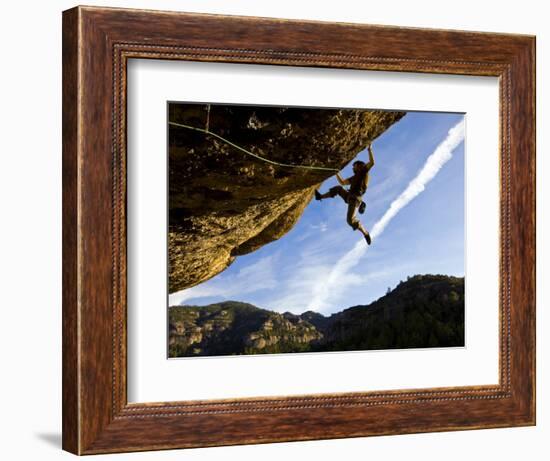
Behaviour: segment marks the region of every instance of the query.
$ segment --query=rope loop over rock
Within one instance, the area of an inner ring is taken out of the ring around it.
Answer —
[[[331,167],[327,167],[304,165],[287,164],[271,160],[260,156],[251,152],[221,136],[209,130],[209,109],[206,124],[206,129],[199,128],[184,124],[169,122],[170,125],[195,131],[201,132],[205,134],[213,136],[218,139],[235,148],[242,152],[259,160],[280,167],[294,168],[314,170],[338,172],[339,169]]]

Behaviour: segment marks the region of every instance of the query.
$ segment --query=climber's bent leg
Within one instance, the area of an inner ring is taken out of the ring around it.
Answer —
[[[341,186],[335,186],[331,188],[330,188],[328,192],[329,195],[330,193],[330,197],[334,197],[338,195],[347,203],[348,198],[349,196],[349,192]]]
[[[332,198],[338,195],[344,199],[344,201],[347,201],[348,192],[341,186],[335,186],[331,188],[330,188],[328,192],[321,194],[320,194],[317,190],[315,195],[317,200],[320,200],[326,198]]]

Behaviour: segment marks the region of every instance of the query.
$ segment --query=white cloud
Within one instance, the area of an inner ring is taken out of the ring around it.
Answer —
[[[315,261],[303,261],[291,277],[284,282],[285,291],[279,296],[262,306],[280,312],[288,311],[298,314],[310,310],[326,314],[348,307],[349,299],[349,293],[357,287],[367,287],[373,280],[386,278],[394,272],[398,272],[402,268],[393,267],[389,270],[371,271],[360,274],[350,271],[338,273],[338,280],[332,270],[334,266],[330,265],[315,265]],[[318,298],[321,288],[330,283],[330,294],[322,299]],[[320,299],[315,304],[312,299]]]
[[[381,235],[386,227],[396,214],[424,190],[426,185],[432,180],[446,162],[451,159],[453,151],[464,139],[464,122],[463,120],[449,130],[447,137],[439,144],[433,153],[429,156],[424,165],[415,178],[411,181],[407,187],[392,203],[381,219],[376,222],[371,231],[371,236],[374,240]],[[354,283],[356,279],[351,271],[361,260],[367,249],[366,243],[361,240],[356,243],[353,248],[341,257],[334,266],[327,277],[322,278],[315,286],[307,309],[323,311],[330,305],[330,301],[336,297],[347,287]]]
[[[191,299],[195,298],[215,296],[220,296],[226,298],[253,293],[261,290],[276,288],[278,285],[274,268],[274,264],[277,254],[275,254],[260,259],[254,263],[241,269],[234,275],[224,278],[223,273],[216,278],[190,288],[173,293],[169,295],[169,305],[172,306],[182,304]]]
[[[317,224],[313,224],[310,226],[313,230],[321,232],[326,232],[328,228],[328,223],[325,221],[324,221]]]

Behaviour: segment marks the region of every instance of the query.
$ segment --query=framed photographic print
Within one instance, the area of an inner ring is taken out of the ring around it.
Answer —
[[[535,424],[535,226],[534,37],[526,36],[88,7],[77,7],[63,13],[63,449],[85,454],[528,425]]]

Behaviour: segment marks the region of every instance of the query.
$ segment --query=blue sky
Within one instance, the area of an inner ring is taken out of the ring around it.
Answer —
[[[346,204],[338,197],[310,203],[293,229],[282,238],[263,247],[252,254],[239,257],[228,269],[202,284],[170,296],[169,303],[204,305],[225,300],[237,300],[280,312],[290,311],[296,313],[314,310],[326,315],[356,305],[369,303],[384,295],[388,288],[393,288],[408,276],[431,273],[464,276],[464,142],[457,138],[434,170],[433,162],[441,157],[441,143],[450,137],[449,130],[465,119],[462,114],[410,112],[372,143],[376,164],[371,171],[368,190],[364,196],[367,207],[364,215],[358,215],[365,227],[372,231],[376,222],[380,231],[369,248],[359,232],[354,232],[346,223]],[[386,226],[381,226],[381,219],[390,208],[391,204],[394,210]],[[338,182],[332,176],[319,188],[323,192]],[[351,163],[341,172],[344,177],[352,176]],[[366,150],[358,154],[357,159],[368,160]],[[419,179],[425,186],[418,186]]]

